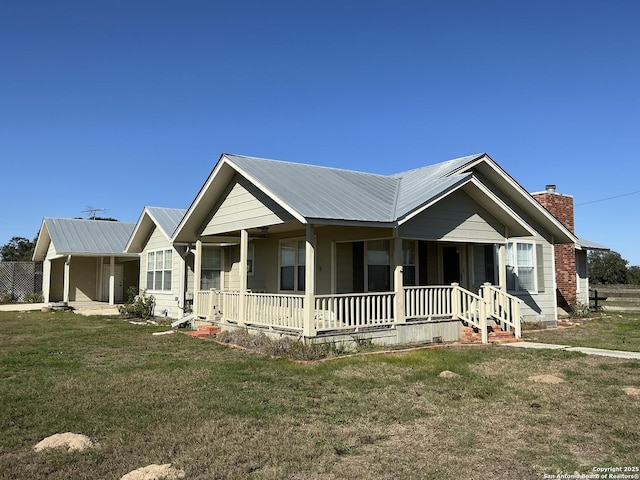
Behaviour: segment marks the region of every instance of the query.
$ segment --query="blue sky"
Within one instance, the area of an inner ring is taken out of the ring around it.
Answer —
[[[145,205],[188,208],[222,152],[257,156],[387,174],[485,151],[528,191],[541,191],[548,182],[575,198],[577,235],[613,248],[633,265],[640,265],[640,168],[635,157],[640,147],[640,1],[402,1],[309,0],[303,1],[52,1],[4,0],[0,4],[0,246],[16,235],[34,239],[43,217],[79,217],[90,206],[108,209],[101,215],[135,223]]]

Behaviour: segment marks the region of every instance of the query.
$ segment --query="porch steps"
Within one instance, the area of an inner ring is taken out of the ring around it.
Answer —
[[[199,325],[195,331],[190,331],[184,332],[186,335],[197,338],[206,338],[210,336],[214,336],[222,330],[219,326],[211,325]]]
[[[520,338],[516,338],[512,332],[508,331],[503,331],[500,326],[496,325],[488,326],[488,339],[489,343],[511,343],[524,341]],[[476,331],[473,327],[462,327],[461,336],[461,341],[464,343],[481,343],[481,335],[480,331]]]

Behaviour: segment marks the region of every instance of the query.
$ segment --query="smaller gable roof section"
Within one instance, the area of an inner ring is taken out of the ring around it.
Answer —
[[[35,251],[34,258],[43,259],[47,252],[50,240],[57,255],[115,256],[126,256],[124,249],[136,224],[115,221],[49,218],[45,218],[42,224]]]
[[[488,164],[481,168],[484,175],[491,175],[492,183],[505,190],[509,198],[546,225],[552,222],[551,233],[561,242],[572,243],[575,237],[557,221],[516,182],[486,154],[478,154],[462,157],[393,175],[380,175],[341,169],[229,154],[223,154],[174,233],[173,241],[191,241],[206,221],[211,210],[235,174],[240,174],[302,223],[318,223],[322,221],[361,222],[391,226],[454,191],[467,185],[474,191],[491,192],[476,175],[479,165]],[[490,201],[494,213],[498,212],[503,219],[509,217],[518,224],[520,235],[532,230],[507,204],[492,193]]]
[[[125,249],[126,253],[139,253],[143,250],[144,245],[151,234],[154,228],[158,228],[167,239],[170,240],[174,232],[187,211],[186,209],[167,208],[159,207],[150,207],[146,206],[143,210],[127,243]]]

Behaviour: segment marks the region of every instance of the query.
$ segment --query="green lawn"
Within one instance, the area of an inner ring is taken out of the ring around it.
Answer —
[[[540,331],[525,331],[522,337],[526,340],[547,343],[619,350],[640,351],[640,313],[615,313],[604,313],[587,319],[575,320],[581,325],[568,329],[548,329]]]
[[[152,463],[172,463],[193,479],[398,479],[534,479],[549,474],[591,473],[594,466],[640,466],[640,397],[626,394],[630,386],[640,390],[640,362],[586,356],[570,352],[522,350],[499,346],[421,349],[409,353],[360,356],[304,365],[237,350],[182,335],[151,336],[151,332],[165,328],[133,325],[123,320],[79,316],[64,312],[0,313],[0,479],[118,479],[127,472]],[[67,431],[86,434],[100,443],[98,448],[82,453],[34,452],[32,447],[46,436]],[[533,383],[528,377],[547,374],[565,379],[561,384]],[[444,369],[458,373],[456,378],[438,377]]]

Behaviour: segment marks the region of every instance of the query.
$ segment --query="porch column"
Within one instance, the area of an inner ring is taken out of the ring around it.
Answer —
[[[242,325],[246,323],[247,307],[246,303],[247,283],[247,272],[248,250],[248,231],[244,228],[241,232],[240,255],[239,275],[240,279],[239,304],[239,313],[238,324]]]
[[[70,269],[71,255],[68,255],[67,259],[65,260],[64,269],[63,292],[63,301],[69,303],[70,277]]]
[[[109,286],[109,305],[115,305],[115,257],[111,255],[110,259],[110,263]]]
[[[406,323],[404,290],[403,281],[403,258],[402,239],[397,236],[397,230],[394,231],[394,257],[394,301],[395,323]]]
[[[507,291],[506,268],[506,248],[505,244],[499,244],[498,249],[498,283],[501,290],[505,292]]]
[[[50,300],[50,290],[51,278],[52,264],[51,260],[46,259],[43,263],[43,284],[42,282],[44,302],[49,304]]]
[[[315,293],[316,289],[315,282],[315,246],[314,229],[312,225],[306,224],[306,231],[305,266],[305,285],[304,314],[303,334],[306,338],[315,336]]]
[[[194,261],[194,284],[193,311],[197,317],[201,312],[199,310],[199,293],[201,290],[201,275],[202,253],[202,241],[198,238],[196,241],[196,245]]]

